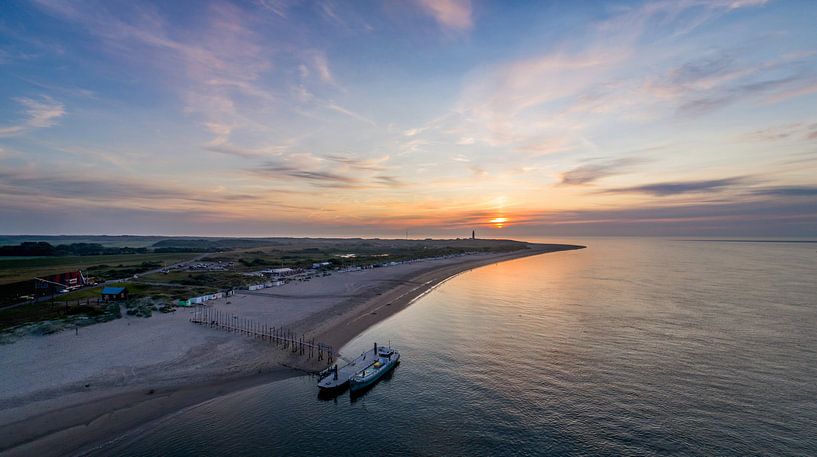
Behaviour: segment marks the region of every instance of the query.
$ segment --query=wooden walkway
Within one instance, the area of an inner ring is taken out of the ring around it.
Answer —
[[[338,389],[344,387],[351,377],[355,374],[366,368],[377,359],[374,348],[363,353],[343,367],[333,366],[322,372],[318,384],[319,388],[327,390]]]
[[[279,348],[288,350],[293,353],[305,356],[309,359],[316,357],[318,361],[326,359],[331,365],[336,357],[332,346],[317,342],[313,339],[307,339],[303,334],[299,336],[289,329],[273,326],[219,310],[209,306],[200,306],[190,318],[190,322],[224,330],[270,342]]]

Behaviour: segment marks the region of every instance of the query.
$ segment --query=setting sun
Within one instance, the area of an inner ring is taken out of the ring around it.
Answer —
[[[508,222],[508,218],[502,217],[496,217],[498,218],[491,219],[489,222],[493,224],[498,228],[503,228],[506,223]]]

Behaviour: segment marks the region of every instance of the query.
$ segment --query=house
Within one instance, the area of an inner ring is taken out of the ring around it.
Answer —
[[[128,290],[124,287],[104,287],[101,292],[102,298],[105,301],[109,301],[122,300],[127,299],[128,295]]]
[[[88,283],[81,271],[73,271],[47,276],[34,278],[34,295],[38,296],[53,295],[57,293],[61,293],[80,288]]]

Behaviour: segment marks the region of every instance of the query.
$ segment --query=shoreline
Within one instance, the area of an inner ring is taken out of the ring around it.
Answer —
[[[139,384],[107,389],[93,393],[76,393],[60,396],[14,408],[26,417],[15,421],[1,421],[0,452],[4,455],[80,455],[95,449],[114,439],[120,439],[162,418],[218,397],[260,385],[302,375],[313,370],[287,367],[286,362],[279,357],[275,366],[246,366],[230,375],[211,375],[208,379],[164,384]],[[530,249],[476,258],[467,258],[460,262],[431,266],[396,279],[390,287],[380,292],[369,290],[293,323],[293,328],[314,335],[316,339],[339,348],[372,326],[398,313],[439,285],[459,274],[486,265],[559,251],[581,249],[585,246],[532,244]]]
[[[442,283],[458,275],[483,266],[532,256],[568,250],[581,249],[585,246],[557,245],[544,245],[549,247],[533,248],[529,251],[516,251],[498,255],[485,259],[468,259],[460,263],[433,268],[416,274],[411,280],[396,285],[386,292],[361,303],[342,303],[327,311],[339,314],[338,319],[325,319],[322,325],[307,319],[295,327],[310,326],[318,329],[316,339],[340,348],[367,329],[401,311]],[[562,248],[553,249],[557,246]]]

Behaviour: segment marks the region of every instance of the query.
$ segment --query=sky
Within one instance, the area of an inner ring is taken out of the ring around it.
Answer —
[[[6,0],[0,6],[0,234],[129,234],[271,236],[468,236],[473,228],[483,237],[602,235],[817,237],[817,1],[685,0],[639,2],[491,2],[475,0],[313,1],[283,0],[170,2]]]

